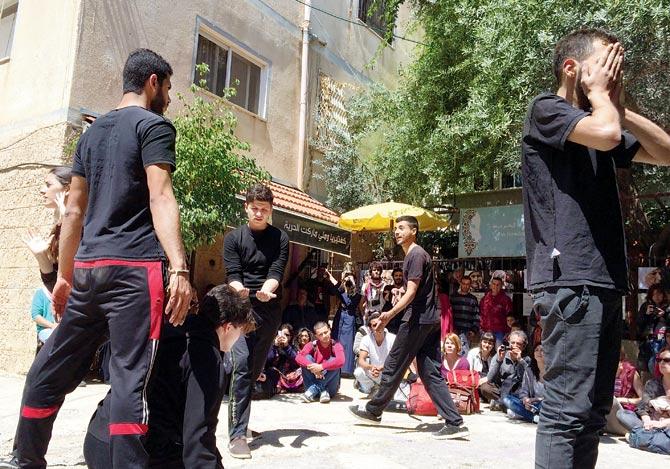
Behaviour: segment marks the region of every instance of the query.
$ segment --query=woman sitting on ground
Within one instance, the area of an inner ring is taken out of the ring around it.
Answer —
[[[304,346],[306,344],[312,341],[313,337],[312,333],[309,329],[304,327],[299,330],[295,337],[294,342],[294,347],[298,353]]]
[[[517,394],[510,394],[503,398],[503,403],[508,410],[507,413],[510,418],[515,418],[524,420],[530,422],[537,423],[545,389],[544,383],[545,365],[543,349],[541,344],[536,344],[533,350],[530,366],[526,367],[521,387]]]
[[[479,373],[480,377],[479,384],[484,384],[486,381],[491,362],[495,354],[494,350],[496,341],[495,340],[495,336],[489,331],[482,333],[479,347],[472,348],[467,355],[467,359],[470,365],[470,369]]]
[[[447,376],[450,371],[461,370],[470,370],[470,365],[466,357],[459,355],[462,347],[460,339],[456,333],[450,333],[446,335],[442,348],[443,358],[441,369],[441,373],[446,380]]]
[[[633,364],[627,360],[625,351],[622,346],[620,354],[620,359],[616,374],[614,389],[614,398],[611,410],[607,417],[607,423],[604,431],[610,434],[622,436],[629,431],[620,424],[617,418],[617,413],[622,409],[634,411],[639,403],[644,389],[640,375]]]
[[[670,348],[666,347],[660,351],[656,361],[657,365],[655,377],[647,382],[635,412],[628,410],[622,409],[617,412],[617,417],[620,423],[630,432],[629,443],[631,447],[663,453],[670,454],[670,411]],[[653,441],[653,445],[648,444]]]

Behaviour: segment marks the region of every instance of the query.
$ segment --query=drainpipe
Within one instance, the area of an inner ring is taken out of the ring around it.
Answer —
[[[307,144],[306,130],[307,124],[308,84],[309,34],[311,10],[311,0],[305,0],[304,5],[304,19],[302,25],[302,46],[301,69],[300,98],[298,149],[297,176],[297,185],[303,191],[305,187],[304,175]]]

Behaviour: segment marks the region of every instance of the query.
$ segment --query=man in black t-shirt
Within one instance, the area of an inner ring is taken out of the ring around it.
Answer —
[[[59,325],[36,358],[27,376],[17,435],[19,467],[46,467],[45,455],[56,416],[66,394],[74,390],[85,376],[102,335],[109,330],[111,398],[109,430],[112,460],[115,467],[144,468],[148,459],[144,444],[148,426],[146,391],[160,335],[163,309],[173,324],[183,324],[192,296],[184,250],[180,234],[178,206],[172,191],[171,173],[175,166],[175,128],[162,115],[169,103],[171,67],[161,56],[144,48],[130,54],[123,70],[123,98],[117,108],[101,117],[82,135],[74,156],[72,180],[61,230],[58,278],[53,290],[53,306]],[[164,309],[164,266],[166,256],[170,263],[169,298]]]
[[[542,319],[543,332],[542,341],[547,367],[544,378],[546,391],[537,432],[535,461],[538,468],[593,468],[597,462],[598,432],[604,427],[611,404],[621,341],[622,297],[628,290],[626,248],[615,168],[629,168],[632,161],[660,165],[670,165],[670,137],[655,124],[624,107],[621,102],[623,63],[623,49],[614,36],[600,29],[574,31],[559,41],[554,53],[554,70],[559,87],[557,92],[540,94],[530,104],[522,138],[522,173],[529,289],[534,292],[534,306]]]
[[[256,184],[247,191],[245,206],[248,223],[228,233],[225,238],[223,258],[229,285],[246,296],[251,295],[251,304],[257,327],[255,331],[237,341],[229,354],[233,365],[229,404],[229,452],[234,458],[249,459],[251,455],[246,436],[249,421],[251,397],[254,384],[264,368],[267,356],[281,322],[280,285],[288,259],[289,239],[285,232],[269,224],[273,206],[273,193],[266,185]]]
[[[385,362],[378,391],[366,405],[350,406],[349,410],[355,417],[370,423],[379,423],[384,409],[392,399],[407,369],[416,356],[419,375],[439,414],[444,418],[445,426],[432,435],[439,439],[466,438],[469,433],[451,398],[448,387],[440,372],[440,318],[436,304],[435,284],[431,256],[415,242],[419,227],[417,219],[412,216],[401,216],[396,220],[395,237],[397,244],[401,246],[405,254],[403,273],[406,291],[399,301],[389,310],[381,314],[378,329],[383,330],[392,318],[404,310],[402,322],[393,345]]]

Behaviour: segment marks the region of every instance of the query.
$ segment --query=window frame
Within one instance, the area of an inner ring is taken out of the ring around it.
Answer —
[[[396,38],[392,37],[388,39],[385,37],[385,33],[388,31],[389,25],[384,24],[384,26],[386,31],[379,30],[376,25],[369,23],[370,18],[367,14],[367,10],[363,19],[362,16],[362,9],[365,1],[373,2],[375,0],[357,0],[357,5],[355,11],[356,16],[357,20],[364,24],[368,30],[384,41],[386,41],[389,46],[393,46]],[[396,24],[395,19],[391,27],[392,32],[395,32]]]
[[[229,100],[228,102],[250,114],[264,120],[267,118],[269,87],[271,72],[271,62],[266,58],[210,22],[199,16],[196,19],[196,24],[191,75],[191,83],[196,83],[196,75],[197,55],[200,35],[212,42],[217,46],[228,51],[226,67],[226,75],[224,87],[229,87],[231,78],[233,55],[234,54],[260,68],[260,72],[258,96],[258,111],[254,112]],[[249,81],[247,81],[247,100],[249,95]],[[220,97],[214,91],[206,90],[210,93]]]
[[[8,62],[11,56],[11,51],[12,51],[18,15],[19,0],[0,0],[0,21],[4,15],[5,16],[8,11],[13,10],[10,14],[13,14],[14,16],[11,28],[8,39],[7,46],[7,55],[0,55],[0,64]],[[5,5],[8,3],[10,5]]]

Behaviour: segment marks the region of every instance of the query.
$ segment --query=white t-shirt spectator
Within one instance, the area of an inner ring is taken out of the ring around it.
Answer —
[[[364,351],[368,352],[368,358],[372,366],[383,366],[384,363],[393,345],[395,339],[395,335],[385,330],[385,336],[381,345],[377,345],[374,334],[369,334],[363,337],[360,344],[359,351]]]

